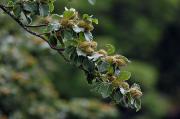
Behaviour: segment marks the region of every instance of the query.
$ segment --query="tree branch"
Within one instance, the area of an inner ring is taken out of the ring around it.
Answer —
[[[21,21],[18,20],[20,19],[17,18],[11,13],[6,9],[6,6],[0,4],[0,8],[8,15],[21,26],[24,30],[33,35],[40,38],[49,44],[50,47],[55,50],[60,51],[64,51],[64,48],[57,48],[53,46],[49,43],[47,39],[39,34],[38,34],[35,32],[34,32],[27,28],[29,26],[25,26]]]
[[[62,52],[66,49],[62,48],[57,48],[50,44],[47,39],[40,34],[37,33],[30,30],[28,27],[44,27],[48,25],[43,25],[31,26],[25,25],[20,21],[19,20],[18,18],[17,18],[11,13],[6,9],[7,7],[3,5],[0,4],[0,8],[8,15],[15,21],[26,31],[32,35],[33,35],[40,38],[49,44],[50,47],[58,52],[62,57],[65,61],[70,63],[69,59],[66,58]],[[85,68],[81,65],[77,67],[87,73],[88,71],[84,69]]]
[[[40,24],[42,25],[25,25],[25,27],[35,28],[40,27],[46,27],[48,25],[44,24]]]

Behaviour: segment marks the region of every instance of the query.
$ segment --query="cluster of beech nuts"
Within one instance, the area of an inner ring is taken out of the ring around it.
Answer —
[[[83,28],[85,32],[86,31],[92,31],[94,28],[92,24],[93,23],[89,21],[84,19],[80,19],[78,13],[78,12],[73,9],[69,9],[68,11],[68,9],[64,12],[69,11],[73,12],[72,13],[71,17],[62,16],[64,17],[59,21],[62,26],[66,28],[71,28],[75,26],[78,26],[79,28]]]
[[[112,64],[120,68],[127,65],[129,61],[124,58],[124,56],[120,55],[115,55],[109,56],[107,52],[103,49],[96,51],[97,46],[97,42],[93,41],[79,41],[78,45],[77,47],[88,56],[92,56],[95,53],[97,53],[101,55],[101,60],[106,62],[110,64]],[[88,32],[93,30],[94,28],[91,22],[85,19],[80,19],[77,12],[73,9],[67,9],[71,11],[72,11],[72,15],[69,17],[65,15],[65,11],[63,16],[59,21],[62,27],[67,28],[72,28],[75,26],[79,27],[84,29],[84,32]],[[142,92],[141,91],[137,85],[134,85],[130,87],[128,83],[125,81],[118,80],[118,76],[116,76],[112,74],[105,74],[105,78],[106,76],[109,83],[110,81],[114,87],[118,87],[122,88],[131,94],[132,97],[137,98],[141,97],[142,96]],[[48,20],[46,21],[51,21],[51,18],[47,18]]]
[[[92,31],[94,28],[91,22],[84,20],[80,20],[79,22],[78,20],[78,25],[77,23],[78,27],[84,28],[86,32],[87,31]]]
[[[138,86],[132,86],[130,87],[128,83],[124,81],[114,80],[113,79],[112,83],[115,87],[119,87],[124,89],[128,92],[130,93],[133,98],[140,98],[142,95],[142,93]]]
[[[111,64],[117,64],[115,65],[119,67],[126,66],[127,65],[127,61],[125,61],[121,55],[115,55],[113,56],[106,56],[104,59],[105,61]]]
[[[132,97],[136,98],[140,98],[142,96],[142,92],[140,90],[137,86],[132,86],[129,90],[129,91],[132,96]]]
[[[93,41],[84,41],[78,44],[80,45],[78,46],[80,50],[82,50],[84,52],[88,55],[90,55],[95,52],[95,50],[97,47],[97,42]]]

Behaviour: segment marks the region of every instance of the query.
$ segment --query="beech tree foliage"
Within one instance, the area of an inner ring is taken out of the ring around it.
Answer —
[[[94,29],[94,25],[97,25],[99,21],[91,15],[85,14],[81,15],[73,8],[65,8],[64,12],[61,15],[57,14],[53,14],[55,0],[9,0],[0,2],[0,8],[8,15],[13,19],[26,31],[33,35],[38,37],[48,43],[51,48],[59,53],[63,57],[65,61],[75,66],[84,71],[87,77],[88,84],[92,86],[92,90],[102,95],[103,98],[110,98],[113,103],[117,104],[121,103],[127,107],[134,108],[138,111],[141,107],[141,99],[142,93],[140,88],[138,84],[129,85],[128,81],[132,74],[124,69],[130,62],[126,57],[120,54],[114,54],[115,48],[110,44],[105,45],[103,49],[97,49],[98,43],[94,41],[94,38],[92,32]],[[91,4],[95,4],[95,0],[87,0]]]

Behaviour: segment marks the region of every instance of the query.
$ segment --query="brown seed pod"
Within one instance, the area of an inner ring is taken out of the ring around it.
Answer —
[[[107,56],[107,52],[103,49],[100,49],[98,52],[98,53],[104,55],[102,56]]]
[[[114,61],[114,57],[112,56],[106,56],[105,59],[105,61],[109,63],[113,63]]]
[[[93,41],[84,41],[79,44],[79,48],[84,49],[88,47],[93,48],[91,49],[96,49],[97,45],[97,42]]]
[[[60,20],[60,24],[65,27],[72,27],[74,23],[74,21],[72,20],[64,19],[64,18]]]
[[[86,27],[87,23],[83,20],[80,20],[78,23],[79,28],[80,27],[84,27],[82,28]]]
[[[84,28],[86,32],[87,31],[92,31],[94,28],[92,24],[83,20],[80,20],[78,24],[78,26]]]
[[[80,43],[79,46],[80,49],[84,49],[88,47],[90,47],[91,43],[88,41],[84,41]]]
[[[84,29],[88,31],[93,31],[94,30],[94,26],[91,24],[89,24],[87,29]]]
[[[122,84],[121,83],[119,80],[113,80],[112,83],[113,86],[118,87]]]
[[[97,47],[97,42],[93,41],[90,43],[91,45],[90,44],[91,48],[96,49]]]
[[[122,66],[126,66],[127,65],[125,61],[122,59],[116,59],[116,63],[119,67]]]
[[[121,59],[121,55],[114,55],[114,58],[119,59]]]
[[[73,20],[69,20],[67,25],[68,27],[72,27],[73,26],[75,21]]]
[[[88,54],[89,55],[91,55],[94,51],[94,49],[90,47],[86,47],[88,48],[84,49],[84,52]]]
[[[112,82],[113,81],[117,79],[117,77],[115,76],[112,76],[108,77],[108,80]]]
[[[142,92],[136,88],[132,88],[129,90],[131,95],[132,95],[132,97],[136,98],[140,98],[142,96]]]

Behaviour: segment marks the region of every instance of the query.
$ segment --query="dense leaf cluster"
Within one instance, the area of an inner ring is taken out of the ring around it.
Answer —
[[[44,17],[41,23],[43,24],[42,33],[44,38],[48,39],[47,41],[51,47],[59,52],[64,58],[68,62],[78,67],[84,71],[87,76],[88,83],[93,86],[93,90],[101,94],[105,98],[111,98],[114,103],[121,103],[128,107],[134,108],[138,111],[141,106],[141,99],[142,93],[140,88],[136,83],[131,86],[126,82],[132,74],[124,69],[130,62],[127,58],[122,55],[114,54],[115,50],[113,46],[109,44],[104,47],[104,49],[97,49],[98,44],[94,40],[92,33],[94,29],[94,24],[98,24],[98,20],[91,15],[85,14],[81,17],[75,9],[71,8],[70,9],[66,8],[62,15],[54,14],[50,14],[54,8],[53,6],[54,0],[25,0],[21,1],[17,0],[13,1],[11,0],[8,4],[7,8],[11,13],[13,15],[20,21],[23,21],[25,29],[28,25],[33,24],[32,18],[35,16],[39,16]]]

